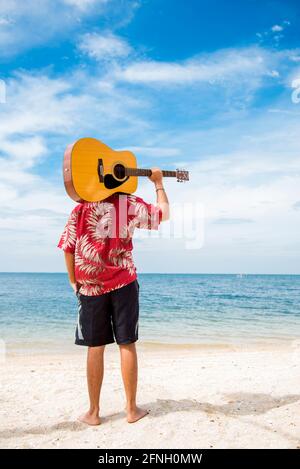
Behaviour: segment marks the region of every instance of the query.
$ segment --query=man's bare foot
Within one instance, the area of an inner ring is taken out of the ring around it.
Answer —
[[[79,418],[78,416],[78,421],[85,423],[89,425],[100,425],[101,421],[99,415],[100,414],[87,412],[88,413],[82,414]]]
[[[127,421],[128,423],[132,423],[136,422],[145,416],[150,412],[148,411],[138,407],[135,408],[135,409],[128,411],[127,412]]]

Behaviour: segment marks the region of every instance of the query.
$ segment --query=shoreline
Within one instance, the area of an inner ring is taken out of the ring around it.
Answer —
[[[174,351],[183,350],[189,351],[193,350],[198,351],[261,351],[296,350],[300,349],[300,335],[299,338],[282,339],[254,340],[243,343],[239,341],[220,342],[218,341],[191,343],[193,342],[163,342],[152,340],[143,340],[139,339],[136,343],[137,347],[144,351]],[[69,355],[77,354],[88,347],[78,346],[72,342],[58,341],[43,341],[16,343],[2,341],[0,355],[10,357],[16,357],[23,353],[25,356],[38,355],[56,355],[58,354]],[[119,348],[116,342],[106,346],[107,349]]]

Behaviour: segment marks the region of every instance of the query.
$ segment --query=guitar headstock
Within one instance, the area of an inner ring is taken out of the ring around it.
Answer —
[[[182,169],[176,169],[176,172],[177,182],[184,182],[189,181],[189,172]]]

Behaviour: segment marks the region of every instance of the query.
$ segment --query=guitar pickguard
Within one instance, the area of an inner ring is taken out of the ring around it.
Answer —
[[[118,187],[124,184],[129,178],[129,176],[126,177],[123,181],[119,181],[114,178],[112,174],[108,174],[104,176],[104,182],[105,188],[109,189],[113,189]]]

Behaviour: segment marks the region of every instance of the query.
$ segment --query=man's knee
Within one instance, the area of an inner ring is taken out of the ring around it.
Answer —
[[[131,343],[122,344],[118,344],[119,346],[120,350],[135,350],[135,342],[131,342]]]
[[[104,352],[105,346],[106,345],[102,345],[100,346],[89,346],[88,349],[88,353],[93,355],[102,354]]]

